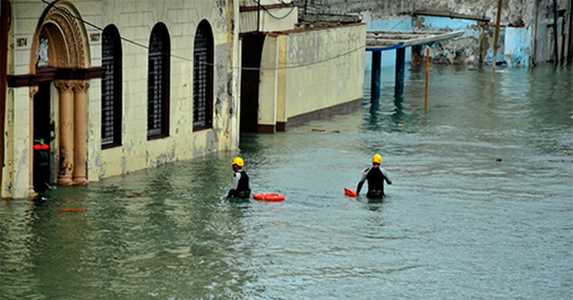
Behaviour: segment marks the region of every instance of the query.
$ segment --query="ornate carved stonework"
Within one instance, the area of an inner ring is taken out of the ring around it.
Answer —
[[[86,65],[84,49],[84,41],[88,38],[83,35],[75,18],[73,18],[74,14],[64,6],[58,6],[51,9],[46,16],[44,23],[51,21],[57,23],[61,29],[66,43],[60,43],[56,45],[63,48],[59,50],[64,50],[67,44],[69,57],[69,61],[67,62],[58,61],[59,66],[63,67],[67,66],[72,67],[83,67]]]
[[[73,84],[73,88],[74,92],[79,93],[77,92],[85,93],[89,87],[90,85],[89,81],[74,81]]]
[[[33,98],[38,91],[39,91],[39,87],[37,86],[30,86],[29,89],[29,93],[30,99],[34,99]]]
[[[57,88],[60,93],[69,93],[71,92],[73,87],[73,83],[69,81],[63,80],[59,80],[54,82],[55,87]]]

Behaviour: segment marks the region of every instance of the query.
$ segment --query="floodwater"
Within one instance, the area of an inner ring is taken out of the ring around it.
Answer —
[[[242,134],[240,155],[245,159],[253,190],[285,193],[285,202],[236,201],[223,198],[230,187],[232,173],[230,161],[238,153],[220,153],[187,162],[172,163],[156,169],[111,178],[82,187],[60,187],[47,193],[48,201],[36,203],[28,200],[0,201],[0,299],[570,299],[573,292],[573,67],[542,66],[531,70],[498,68],[493,83],[490,71],[479,72],[465,67],[433,66],[430,73],[429,106],[424,110],[425,71],[417,66],[406,73],[404,99],[396,104],[393,98],[393,69],[384,69],[380,106],[371,111],[367,92],[363,111],[312,122],[278,134]],[[356,199],[344,195],[343,187],[354,187],[376,151],[384,155],[383,165],[394,183],[386,188],[387,198],[380,202],[369,202],[363,196]],[[59,208],[85,208],[86,212],[60,212]]]

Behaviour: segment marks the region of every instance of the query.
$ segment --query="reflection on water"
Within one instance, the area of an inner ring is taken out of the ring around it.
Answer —
[[[431,68],[428,111],[424,111],[424,68],[414,68],[406,73],[404,96],[397,107],[392,82],[383,81],[379,108],[372,109],[367,98],[362,111],[315,122],[277,134],[242,134],[241,151],[254,191],[284,192],[287,201],[276,203],[224,199],[231,182],[230,160],[238,153],[221,153],[188,162],[169,164],[156,169],[108,179],[82,187],[61,187],[47,193],[48,201],[0,201],[0,293],[2,299],[325,299],[422,298],[426,299],[507,298],[562,299],[573,294],[573,159],[573,106],[572,69],[547,66],[530,70],[508,69],[497,72],[493,83],[490,73],[449,66]],[[349,198],[343,194],[343,187],[354,188],[374,152],[383,153],[383,165],[393,180],[383,201]],[[87,208],[85,213],[61,212],[59,208]],[[382,76],[383,80],[392,80],[394,76]]]

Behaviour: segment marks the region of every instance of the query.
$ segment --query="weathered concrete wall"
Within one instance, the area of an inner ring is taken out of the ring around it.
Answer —
[[[277,122],[277,113],[278,79],[279,73],[284,74],[284,69],[280,69],[279,60],[279,42],[284,43],[284,35],[269,35],[265,37],[261,60],[260,80],[259,91],[259,98],[258,125],[269,126],[274,128]],[[282,121],[284,118],[284,112],[281,119]]]
[[[467,15],[484,16],[490,19],[490,23],[495,23],[496,19],[498,0],[466,0],[462,1],[456,0],[428,0],[426,1],[414,1],[413,5],[414,10],[427,10],[427,9],[448,11]],[[521,21],[526,22],[526,25],[534,19],[534,12],[531,8],[536,0],[503,0],[500,20],[502,24],[521,24]]]
[[[298,1],[301,11],[305,10],[310,13],[335,14],[359,14],[368,25],[368,29],[373,30],[466,30],[463,38],[435,43],[432,50],[433,61],[439,63],[476,63],[480,55],[480,30],[478,21],[458,18],[427,16],[422,15],[410,20],[409,15],[415,11],[427,10],[438,11],[482,17],[490,20],[490,24],[494,24],[496,20],[498,1],[494,0],[408,0],[404,1],[384,0],[357,0],[353,1],[337,0]],[[510,65],[528,66],[532,52],[540,53],[536,57],[538,61],[547,58],[550,46],[546,40],[548,33],[547,26],[541,26],[538,33],[537,44],[538,52],[533,48],[531,39],[526,34],[534,35],[534,28],[538,22],[547,22],[547,16],[537,20],[541,16],[547,15],[549,1],[542,1],[539,5],[541,13],[537,13],[536,0],[503,0],[500,19],[500,23],[509,27],[522,27],[526,29],[515,30],[511,29],[512,33],[505,36],[505,28],[502,28],[500,42],[501,46],[498,50],[499,61],[504,61]],[[493,44],[491,34],[486,29],[484,55],[485,61],[491,61],[494,53],[486,47]],[[395,58],[394,51],[383,52],[383,65],[393,65]],[[367,54],[366,69],[370,69],[370,56]],[[503,57],[505,49],[510,49],[507,53],[508,57]],[[407,61],[410,57],[410,53],[406,53]],[[510,48],[503,47],[506,42]],[[560,5],[565,8],[564,2]]]
[[[286,123],[291,118],[357,100],[363,98],[364,72],[363,68],[364,54],[363,46],[366,38],[365,23],[356,25],[317,29],[313,30],[297,30],[278,33],[266,37],[262,55],[261,78],[259,93],[259,125],[273,125],[277,123]]]
[[[364,61],[365,29],[364,24],[292,33],[287,36],[285,59],[286,63],[285,100],[285,113],[287,118],[348,102],[362,98],[363,92],[364,75],[362,63]],[[290,66],[299,66],[292,68],[287,68]]]
[[[238,2],[228,0],[174,1],[155,1],[151,0],[129,1],[101,0],[87,1],[70,1],[80,13],[82,18],[101,28],[114,23],[122,37],[130,41],[122,41],[123,61],[123,100],[122,146],[101,150],[101,84],[99,79],[92,79],[87,93],[88,121],[87,174],[89,181],[96,181],[109,176],[124,174],[179,160],[184,160],[222,150],[236,149],[238,145],[238,87],[239,67],[238,27],[232,22],[237,16]],[[31,143],[30,96],[29,87],[9,88],[7,124],[6,159],[8,166],[4,170],[1,196],[15,198],[26,197],[31,176],[28,158]],[[169,137],[152,140],[147,140],[147,98],[148,46],[152,27],[162,21],[168,28],[171,48],[169,122]],[[212,27],[214,42],[214,100],[212,129],[193,132],[193,46],[198,23],[206,19]],[[10,51],[12,68],[8,73],[15,75],[29,73],[33,55],[32,42],[38,20],[48,5],[36,0],[18,0],[13,2],[13,15]],[[90,39],[87,54],[91,66],[101,66],[101,39]],[[86,25],[87,37],[100,36],[100,29]],[[57,91],[52,87],[52,102],[57,105]],[[26,39],[28,43],[15,44],[16,39]],[[51,109],[58,111],[55,105]],[[57,113],[51,113],[57,118]]]
[[[298,0],[296,2],[299,6],[301,11],[305,10],[309,13],[332,14],[361,14],[365,17],[365,21],[376,20],[398,15],[409,14],[416,10],[443,10],[463,14],[485,16],[490,18],[494,23],[497,10],[497,0],[405,0],[403,1],[393,0]],[[531,8],[536,0],[502,0],[503,5],[501,19],[502,23],[511,23],[520,20],[529,21],[533,20],[535,13]]]
[[[232,30],[229,21],[229,10],[226,1],[184,1],[180,2],[168,1],[164,2],[148,1],[129,2],[108,0],[102,3],[103,14],[93,17],[99,24],[115,24],[123,36],[147,46],[152,26],[159,21],[164,22],[169,30],[171,41],[172,56],[171,60],[170,123],[170,133],[168,138],[147,141],[147,106],[147,49],[124,43],[124,109],[123,144],[120,148],[99,150],[100,133],[96,129],[90,137],[90,159],[89,163],[90,181],[113,175],[124,174],[178,160],[184,160],[222,150],[232,149],[235,145],[231,145],[231,135],[238,134],[237,129],[231,126],[232,119],[238,117],[231,111],[237,111],[237,104],[233,102],[231,87],[237,84],[235,69],[229,67],[238,63],[229,60],[232,51],[237,51],[237,47],[228,43]],[[196,29],[201,20],[207,20],[211,25],[214,37],[214,61],[219,67],[214,68],[214,86],[213,129],[193,132],[193,96],[193,47]],[[91,89],[90,122],[92,128],[98,128],[102,125],[99,113],[99,88]],[[101,45],[93,45],[92,51],[98,53]],[[99,56],[93,58],[99,66]]]
[[[399,15],[405,13],[409,13],[413,5],[411,0],[398,1],[394,0],[320,0],[298,0],[293,1],[299,5],[301,12],[313,14],[346,14],[350,13],[357,14],[367,14],[372,16],[372,19],[379,19],[383,17]]]

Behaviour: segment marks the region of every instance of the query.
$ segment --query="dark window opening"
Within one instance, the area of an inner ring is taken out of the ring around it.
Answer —
[[[169,37],[166,26],[160,23],[155,26],[152,31],[149,47],[148,67],[147,122],[147,131],[148,139],[158,138],[163,137],[168,135],[169,130],[168,126],[169,122],[169,76],[170,52]]]
[[[194,77],[193,100],[193,129],[198,130],[212,128],[213,98],[213,38],[211,28],[207,21],[202,21],[199,25],[196,35],[194,45]]]
[[[101,83],[102,105],[101,118],[101,138],[102,148],[108,148],[121,145],[122,109],[122,60],[121,41],[119,33],[115,26],[111,25],[104,29],[102,37],[102,66],[106,67]]]

